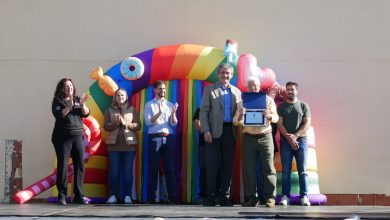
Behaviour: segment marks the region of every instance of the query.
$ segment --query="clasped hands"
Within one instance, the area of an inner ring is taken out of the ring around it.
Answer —
[[[80,104],[83,105],[84,105],[84,104],[91,96],[88,94],[83,94],[81,98],[80,99]]]
[[[297,141],[298,137],[297,135],[293,134],[291,134],[287,133],[286,138],[288,142],[293,150],[298,150],[299,148],[299,142]]]
[[[116,113],[114,115],[116,123],[119,125],[125,125],[125,121],[123,117],[120,115],[122,114]]]
[[[124,126],[129,128],[127,129],[133,129],[138,125],[135,123],[130,123],[127,125],[126,126],[126,121],[124,119],[121,114],[117,113],[114,114],[116,124],[118,125],[122,125]]]
[[[162,109],[163,103],[165,99],[163,98],[161,98],[158,103],[158,106],[159,112],[158,112],[161,116],[162,112]],[[171,110],[171,116],[173,116],[176,112],[178,108],[178,103],[175,103]]]
[[[72,109],[73,105],[74,105],[73,98],[73,97],[68,98],[70,99],[66,99],[65,98],[64,103],[66,106],[67,107],[70,109]],[[83,106],[86,101],[91,97],[89,94],[83,94],[79,101],[81,106]]]

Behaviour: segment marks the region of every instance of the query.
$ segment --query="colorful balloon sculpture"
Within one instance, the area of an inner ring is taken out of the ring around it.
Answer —
[[[192,122],[192,117],[197,107],[199,107],[203,89],[206,85],[217,81],[217,68],[221,63],[230,62],[234,68],[234,75],[230,83],[237,85],[242,91],[246,91],[246,79],[250,76],[258,77],[262,83],[262,90],[275,89],[277,98],[283,98],[285,90],[277,83],[275,74],[271,69],[257,66],[257,58],[250,54],[243,54],[237,57],[237,42],[228,39],[225,44],[225,51],[214,47],[191,44],[180,44],[155,48],[136,54],[113,66],[104,74],[100,67],[92,70],[91,77],[96,80],[86,91],[92,96],[86,103],[91,111],[91,116],[102,126],[104,113],[111,103],[113,93],[118,88],[124,88],[131,97],[131,103],[140,113],[140,117],[143,118],[144,107],[146,102],[153,98],[153,91],[151,85],[157,80],[167,80],[167,99],[182,106],[176,111],[179,123],[175,131],[176,141],[176,180],[179,187],[177,194],[182,202],[191,202],[196,200],[198,191],[197,146],[198,135]],[[133,198],[141,202],[147,199],[148,169],[148,142],[147,127],[143,125],[139,135],[139,141],[134,169],[135,179]],[[106,197],[106,185],[90,176],[96,174],[96,162],[92,165],[92,157],[98,157],[101,162],[106,156],[106,150],[104,142],[106,136],[105,132],[101,131],[99,146],[90,148],[91,158],[87,164],[93,171],[87,171],[85,178],[91,180],[85,188],[91,188],[85,192],[86,196],[92,197],[99,201]],[[236,146],[233,182],[232,183],[232,197],[235,202],[242,200],[241,173],[241,136],[237,141]],[[318,181],[315,190],[314,194],[319,194]],[[315,167],[315,159],[310,163]],[[105,175],[100,173],[101,179]],[[315,151],[310,154],[315,156]],[[56,196],[55,190],[52,196]],[[317,201],[311,201],[314,205]],[[317,171],[313,167],[313,172]]]

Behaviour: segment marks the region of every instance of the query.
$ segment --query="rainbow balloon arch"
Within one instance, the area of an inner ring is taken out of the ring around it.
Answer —
[[[285,88],[276,82],[276,75],[271,69],[258,67],[256,57],[250,54],[237,55],[237,42],[227,39],[224,50],[209,46],[189,44],[181,44],[154,48],[134,55],[125,59],[112,67],[106,72],[99,67],[92,70],[91,77],[96,80],[86,91],[92,97],[86,102],[92,113],[84,122],[85,145],[87,154],[85,159],[86,167],[84,182],[84,192],[93,204],[105,202],[107,195],[107,183],[108,175],[107,150],[105,144],[106,133],[102,128],[104,111],[112,104],[112,96],[117,88],[124,88],[131,97],[131,103],[139,112],[142,120],[146,102],[154,97],[152,85],[156,80],[165,80],[167,89],[167,99],[174,103],[178,103],[180,107],[177,112],[179,123],[175,130],[176,148],[176,164],[175,162],[178,201],[185,203],[193,203],[198,197],[199,187],[198,180],[199,172],[197,159],[198,155],[198,135],[192,122],[192,117],[200,103],[204,87],[211,83],[218,81],[217,74],[217,68],[221,63],[230,62],[234,68],[234,75],[230,83],[236,85],[242,91],[246,91],[245,84],[246,80],[250,75],[260,78],[262,91],[272,90],[276,92],[276,102],[284,99],[285,93]],[[147,201],[148,173],[148,128],[141,119],[142,129],[138,134],[139,140],[133,173],[135,180],[133,187],[132,198],[139,202]],[[315,146],[314,129],[310,128],[308,137],[309,149],[308,169],[309,183],[308,196],[312,204],[319,205],[326,203],[326,196],[320,194],[318,178]],[[17,203],[22,204],[46,190],[53,188],[52,192],[53,196],[48,198],[48,202],[55,202],[57,198],[57,191],[55,187],[56,169],[52,174],[40,180],[14,195],[13,198]],[[240,135],[236,143],[234,163],[234,171],[231,190],[232,199],[236,204],[243,200],[241,169],[242,135]],[[292,177],[292,203],[298,203],[299,184],[295,165],[294,163]],[[277,192],[281,193],[281,167],[280,156],[276,153],[275,162],[278,178]],[[158,199],[165,197],[164,176],[160,171]],[[71,188],[73,170],[70,163],[69,168],[69,188]],[[69,196],[73,193],[70,189]]]

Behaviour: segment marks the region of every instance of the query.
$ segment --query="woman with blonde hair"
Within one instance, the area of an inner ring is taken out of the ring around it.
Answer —
[[[138,142],[137,131],[141,128],[139,114],[128,102],[128,97],[127,93],[124,89],[120,88],[115,93],[113,99],[112,104],[106,111],[104,115],[104,128],[108,133],[106,141],[109,160],[109,197],[106,203],[111,204],[115,204],[120,200],[119,189],[119,182],[120,174],[124,173],[124,194],[125,196],[123,202],[126,204],[132,204],[131,194],[133,178],[132,172],[133,168],[133,162],[136,152],[136,145]]]

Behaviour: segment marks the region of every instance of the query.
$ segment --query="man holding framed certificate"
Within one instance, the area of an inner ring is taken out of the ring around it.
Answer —
[[[264,197],[266,200],[266,207],[275,207],[276,185],[276,171],[274,165],[274,147],[272,137],[272,131],[271,122],[276,123],[279,117],[276,110],[276,106],[272,98],[263,93],[259,93],[260,89],[260,82],[258,78],[254,77],[249,77],[247,83],[247,89],[249,93],[243,93],[243,103],[239,103],[238,108],[233,119],[233,125],[243,125],[242,130],[244,134],[243,139],[243,169],[244,191],[244,195],[247,200],[243,204],[243,206],[256,206],[258,203],[258,199],[256,195],[256,185],[257,166],[261,161],[261,174],[263,178]]]
[[[266,97],[267,97],[266,93],[252,92],[242,93],[243,105],[243,107],[245,110],[243,125],[244,126],[259,126],[263,127],[266,126],[266,119],[264,114],[266,109]],[[249,90],[247,91],[256,91],[256,87],[251,87],[254,89],[252,90],[247,89]],[[253,81],[249,81],[249,83],[254,85],[255,86],[254,82]]]

